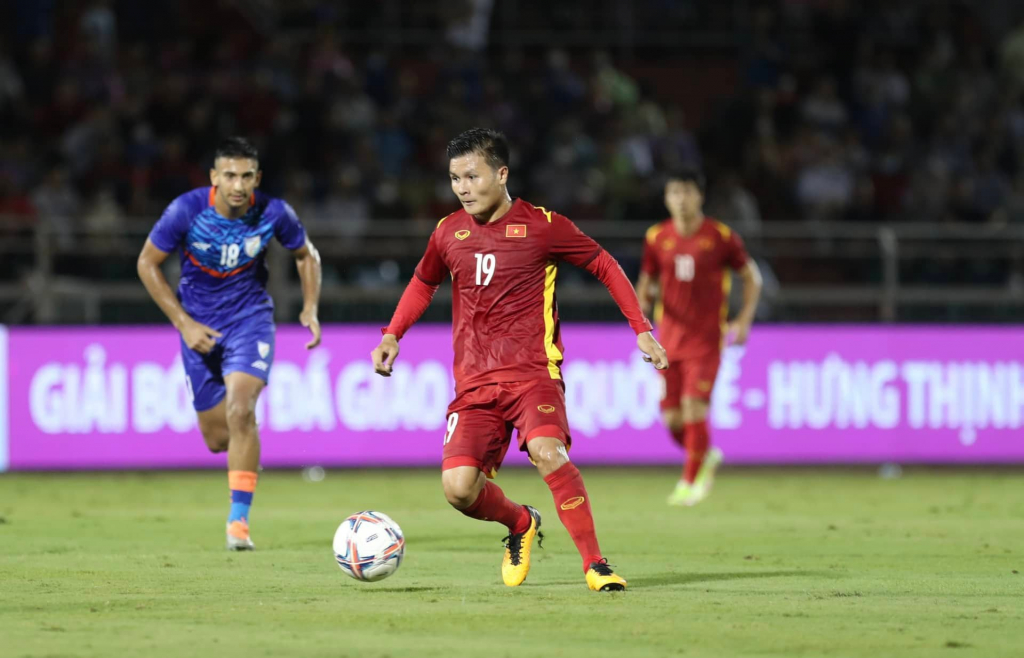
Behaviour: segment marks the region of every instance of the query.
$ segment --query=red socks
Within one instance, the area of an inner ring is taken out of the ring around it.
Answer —
[[[506,526],[513,533],[521,533],[529,529],[530,523],[530,515],[524,507],[508,499],[500,488],[491,481],[487,481],[477,498],[472,505],[461,511],[464,515],[480,520],[497,522]]]
[[[573,464],[567,463],[544,478],[550,489],[561,521],[569,533],[582,557],[584,572],[592,563],[601,560],[601,554],[595,531],[590,502],[580,473]],[[508,499],[499,487],[488,480],[472,506],[460,511],[465,515],[478,520],[493,521],[503,524],[513,533],[525,532],[529,527],[531,517],[524,507]]]
[[[706,420],[684,425],[684,441],[686,453],[686,461],[683,471],[683,480],[689,484],[693,483],[702,465],[709,446],[709,434]]]
[[[581,476],[577,468],[571,463],[567,463],[543,478],[551,490],[560,520],[569,533],[583,559],[583,568],[585,572],[590,564],[601,559],[601,553],[596,536],[590,502]]]

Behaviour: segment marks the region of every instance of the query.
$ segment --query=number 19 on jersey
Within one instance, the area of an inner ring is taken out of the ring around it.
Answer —
[[[487,254],[475,253],[476,265],[476,276],[475,281],[476,285],[488,286],[491,281],[495,270],[496,262],[496,257],[492,254]]]

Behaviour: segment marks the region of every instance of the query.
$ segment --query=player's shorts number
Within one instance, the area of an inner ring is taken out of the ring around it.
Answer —
[[[476,285],[488,286],[491,281],[495,270],[496,260],[494,254],[485,254],[475,253],[476,263]]]
[[[451,439],[458,422],[459,418],[458,412],[454,412],[448,416],[447,426],[443,444],[447,444]]]
[[[237,266],[240,253],[240,248],[238,244],[232,244],[228,245],[222,245],[222,255],[220,263],[222,266],[231,267]]]
[[[693,281],[695,274],[695,262],[693,256],[688,254],[675,255],[675,274],[678,281]]]

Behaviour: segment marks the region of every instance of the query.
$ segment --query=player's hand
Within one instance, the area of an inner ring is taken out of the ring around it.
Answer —
[[[739,346],[745,345],[748,339],[751,328],[751,323],[743,321],[734,321],[728,324],[727,333],[731,338],[728,344]]]
[[[400,351],[398,341],[395,335],[391,334],[385,334],[382,339],[379,345],[372,351],[371,355],[376,373],[386,377],[390,377],[392,372],[392,367]]]
[[[191,321],[181,329],[182,337],[187,347],[202,354],[209,354],[216,345],[216,338],[222,337],[221,333],[207,326],[194,321]]]
[[[637,346],[644,355],[644,362],[653,363],[656,369],[661,370],[667,369],[669,364],[666,352],[664,349],[653,336],[651,332],[645,332],[638,335],[637,340]]]
[[[301,325],[308,328],[312,335],[312,340],[305,345],[307,351],[316,347],[321,343],[321,330],[317,312],[314,307],[313,309],[303,309],[299,317]]]

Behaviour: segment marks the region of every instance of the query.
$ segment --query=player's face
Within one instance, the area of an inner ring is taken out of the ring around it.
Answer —
[[[665,188],[665,205],[673,217],[693,217],[701,212],[703,197],[699,187],[695,183],[688,181],[669,180]]]
[[[449,171],[452,188],[465,210],[472,215],[483,215],[494,209],[506,195],[505,189],[508,173],[508,166],[503,166],[498,169],[493,169],[483,154],[471,153],[451,158]]]
[[[235,208],[247,206],[254,191],[259,185],[262,174],[258,167],[258,161],[248,158],[230,158],[224,157],[216,160],[215,165],[211,172],[211,182],[217,189],[217,196],[230,207]]]

